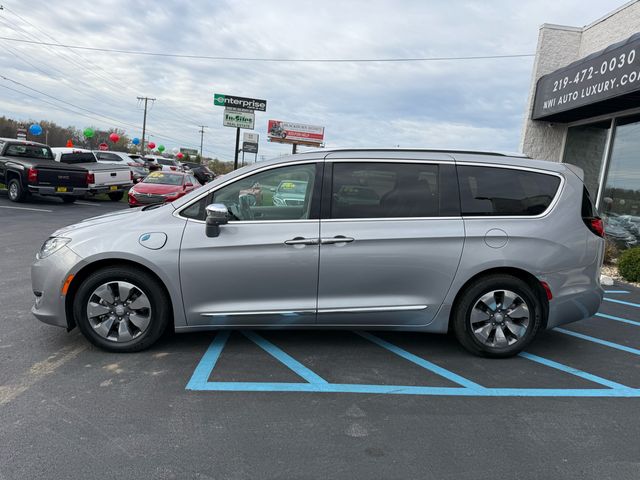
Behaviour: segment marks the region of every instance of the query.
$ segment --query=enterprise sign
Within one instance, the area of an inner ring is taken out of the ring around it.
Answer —
[[[634,107],[640,105],[640,95],[634,93],[640,93],[640,32],[622,42],[610,46],[605,49],[540,78],[537,83],[532,120],[547,120],[570,121],[591,116]]]
[[[240,109],[245,109],[251,111],[266,111],[267,100],[248,98],[214,93],[214,105],[217,106],[230,107]]]

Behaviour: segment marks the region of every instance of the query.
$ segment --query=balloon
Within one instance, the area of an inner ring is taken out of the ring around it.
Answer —
[[[179,153],[179,149],[178,147],[174,147],[172,150],[172,151],[174,154],[178,154]]]
[[[163,145],[159,145],[157,148],[160,153],[161,153],[165,150],[165,146]]]
[[[184,154],[182,152],[178,152],[176,155],[177,158],[181,160],[182,158],[183,160]]]
[[[148,144],[148,148],[152,150],[156,147],[156,144],[153,142],[149,142]]]
[[[66,144],[66,147],[71,148],[74,146],[72,141],[73,140],[69,139]]]
[[[120,136],[116,133],[114,132],[109,135],[109,139],[114,143],[116,143],[120,140]]]
[[[83,134],[86,138],[91,139],[95,134],[94,130],[90,128],[86,128],[83,132]]]
[[[29,133],[30,133],[35,136],[42,134],[43,130],[41,126],[37,124],[32,124],[29,128]]]
[[[139,145],[140,143],[140,139],[136,137],[135,136],[132,140],[132,144],[135,145]]]

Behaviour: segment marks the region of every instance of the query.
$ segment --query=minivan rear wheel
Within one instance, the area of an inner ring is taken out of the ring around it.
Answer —
[[[89,275],[79,287],[74,299],[73,308],[75,320],[83,335],[93,344],[103,349],[116,352],[134,352],[148,348],[160,338],[169,323],[170,305],[163,287],[157,279],[148,273],[125,266],[103,268]]]
[[[513,356],[521,351],[530,343],[537,333],[542,323],[542,306],[535,292],[527,282],[510,275],[491,275],[477,280],[468,286],[457,302],[453,315],[453,330],[458,340],[467,350],[477,355],[498,358]]]

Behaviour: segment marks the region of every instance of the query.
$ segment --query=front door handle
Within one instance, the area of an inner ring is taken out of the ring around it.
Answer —
[[[284,242],[286,245],[315,245],[319,244],[319,239],[315,238],[314,238],[295,237],[295,238],[287,240]]]
[[[335,244],[350,243],[354,241],[354,238],[339,235],[332,238],[321,238],[320,241],[321,244]]]

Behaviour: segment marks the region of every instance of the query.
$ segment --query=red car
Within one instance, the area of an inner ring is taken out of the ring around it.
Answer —
[[[134,207],[157,203],[170,202],[177,199],[196,188],[200,187],[199,183],[192,174],[177,172],[153,171],[143,181],[136,184],[129,190],[128,197],[129,206]]]

